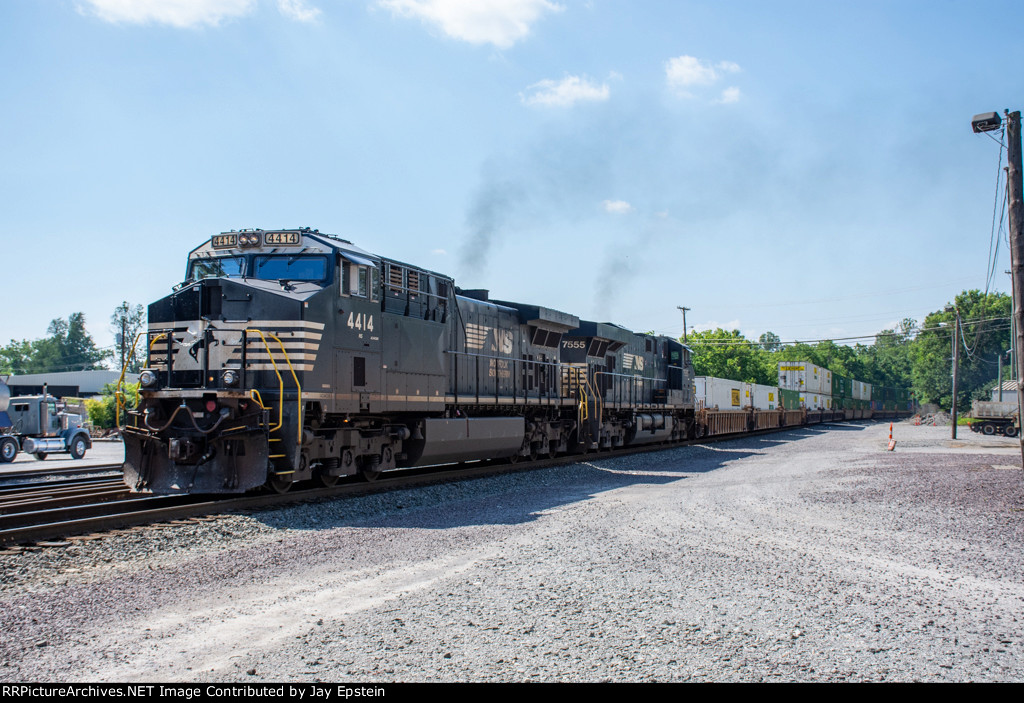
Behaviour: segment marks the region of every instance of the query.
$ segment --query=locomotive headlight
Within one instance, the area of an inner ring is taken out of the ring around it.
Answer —
[[[237,371],[229,369],[224,371],[222,375],[222,381],[225,386],[236,386],[239,380],[239,375]]]
[[[139,379],[140,384],[144,387],[151,387],[156,385],[157,381],[157,376],[155,372],[147,369],[142,371],[140,374]]]

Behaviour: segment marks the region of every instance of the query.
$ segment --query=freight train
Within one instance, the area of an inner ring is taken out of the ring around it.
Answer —
[[[844,418],[846,410],[797,407],[757,408],[749,402],[736,410],[698,403],[690,350],[678,340],[593,321],[544,306],[491,299],[487,290],[461,290],[450,276],[371,253],[337,236],[305,228],[282,230],[243,230],[218,233],[189,253],[185,280],[170,294],[149,306],[147,367],[141,372],[138,406],[127,413],[123,435],[126,449],[125,482],[135,491],[157,493],[241,493],[265,486],[282,492],[301,480],[332,486],[340,477],[358,475],[372,481],[382,472],[400,468],[493,459],[515,460],[682,440],[699,436]]]

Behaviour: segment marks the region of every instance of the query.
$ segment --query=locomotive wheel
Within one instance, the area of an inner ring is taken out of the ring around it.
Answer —
[[[80,436],[74,439],[71,445],[69,453],[72,459],[78,460],[84,457],[86,450],[86,441]]]
[[[14,439],[6,438],[0,441],[0,463],[8,463],[13,461],[18,453],[18,448]]]
[[[282,476],[271,476],[267,482],[267,486],[273,491],[278,494],[284,494],[288,492],[292,485],[293,481],[289,478]]]
[[[362,468],[359,472],[364,481],[369,482],[374,482],[380,477],[381,471],[377,470],[373,470]]]
[[[46,459],[48,453],[44,452],[36,452],[35,451],[34,456],[36,459],[41,461]]]
[[[1013,437],[1017,436],[1018,431],[1016,427],[1012,426],[1007,426],[1004,431],[1004,435],[1008,437]]]
[[[322,486],[326,488],[334,487],[340,479],[340,477],[318,472],[317,477],[317,482]]]

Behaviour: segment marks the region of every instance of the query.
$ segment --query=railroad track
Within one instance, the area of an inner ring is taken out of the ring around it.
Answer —
[[[122,463],[110,463],[112,464],[92,465],[77,467],[51,468],[36,468],[29,470],[5,470],[0,473],[0,488],[15,485],[23,485],[27,482],[35,481],[42,483],[52,481],[52,477],[71,476],[90,476],[96,474],[104,474],[121,473]]]
[[[528,471],[575,463],[757,436],[785,431],[810,429],[806,425],[707,437],[702,439],[594,452],[515,463],[484,461],[453,465],[449,468],[423,467],[388,472],[372,483],[351,476],[330,487],[297,487],[286,494],[266,493],[231,497],[187,496],[151,496],[132,494],[121,484],[119,494],[113,489],[102,499],[71,505],[24,504],[27,509],[18,511],[12,504],[10,513],[4,514],[3,492],[0,492],[0,546],[37,543],[48,540],[121,528],[199,517],[213,513],[240,512],[413,487],[456,480],[463,480],[514,472]]]

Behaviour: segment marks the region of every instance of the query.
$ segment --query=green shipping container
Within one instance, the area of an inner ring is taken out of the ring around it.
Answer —
[[[847,398],[851,396],[850,379],[832,372],[832,395],[833,399],[843,398]]]
[[[796,410],[801,407],[800,400],[800,391],[796,390],[781,389],[780,387],[779,392],[780,404],[788,410]]]

